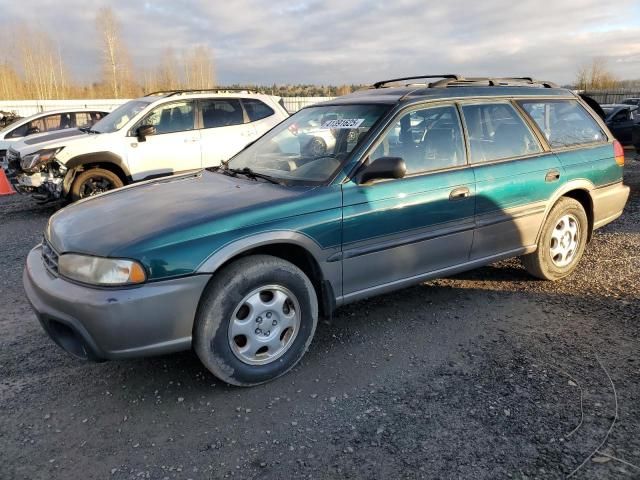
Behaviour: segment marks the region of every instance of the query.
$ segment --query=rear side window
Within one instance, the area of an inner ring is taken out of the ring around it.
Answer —
[[[560,148],[607,141],[607,137],[594,118],[575,100],[552,100],[544,101],[524,100],[517,102],[534,121],[545,136],[552,148]]]
[[[462,108],[469,139],[471,163],[480,163],[533,154],[541,152],[541,146],[513,106],[508,103],[494,103],[490,104],[478,104],[464,105]]]
[[[244,123],[244,117],[242,108],[239,100],[235,99],[227,99],[223,100],[202,100],[200,104],[202,111],[203,128],[212,128],[239,125]]]
[[[260,120],[268,117],[274,114],[274,110],[261,101],[254,99],[243,99],[242,102],[248,115],[249,119],[251,122]]]

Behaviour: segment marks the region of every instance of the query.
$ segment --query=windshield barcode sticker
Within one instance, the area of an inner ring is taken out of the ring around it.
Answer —
[[[364,119],[341,119],[337,120],[330,120],[326,121],[322,124],[322,128],[346,129],[350,129],[357,128],[364,122]]]

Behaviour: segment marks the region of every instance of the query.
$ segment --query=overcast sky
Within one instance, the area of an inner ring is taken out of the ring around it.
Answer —
[[[110,5],[120,22],[124,40],[136,64],[146,68],[156,63],[163,49],[170,46],[179,52],[192,45],[207,44],[214,49],[217,76],[220,83],[314,83],[318,84],[369,83],[377,79],[420,73],[460,73],[468,75],[530,75],[561,83],[572,82],[578,67],[594,57],[605,57],[612,71],[620,78],[640,78],[640,0],[520,0],[444,1],[396,0],[380,1],[350,0],[174,0],[170,1],[118,0],[0,0],[0,31],[6,32],[6,27],[23,21],[48,31],[59,44],[64,58],[75,76],[86,81],[99,79],[99,39],[95,30],[95,15],[100,6]],[[0,46],[0,61],[9,53]]]

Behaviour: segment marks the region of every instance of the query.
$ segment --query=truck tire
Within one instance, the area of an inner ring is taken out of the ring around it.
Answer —
[[[310,345],[316,329],[318,317],[318,305],[316,292],[309,278],[296,266],[282,259],[266,255],[254,255],[242,258],[230,264],[217,273],[204,292],[197,311],[193,335],[194,350],[207,369],[224,382],[238,386],[252,386],[267,382],[285,374],[298,363]]]

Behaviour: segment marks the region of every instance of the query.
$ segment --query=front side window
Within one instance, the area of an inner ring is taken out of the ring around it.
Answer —
[[[194,103],[190,101],[176,102],[162,105],[154,109],[142,120],[138,126],[151,126],[155,127],[156,135],[193,130],[195,117],[194,110]]]
[[[45,122],[43,118],[39,118],[39,119],[32,120],[29,124],[29,126],[27,131],[27,135],[38,133],[46,132],[46,126]]]
[[[244,106],[250,121],[251,122],[257,121],[269,117],[275,113],[271,108],[261,101],[256,99],[243,99],[242,102]]]
[[[469,104],[462,107],[463,114],[468,136],[472,163],[481,163],[538,153],[542,151],[540,144],[512,105],[508,103],[493,103],[489,104]]]
[[[146,108],[147,108],[152,101],[156,100],[154,97],[147,101],[143,100],[133,100],[125,103],[114,110],[96,123],[92,128],[92,130],[98,133],[111,133],[121,129],[126,125],[136,116]]]
[[[354,148],[361,142],[371,128],[389,109],[390,105],[365,104],[357,105],[318,106],[305,108],[288,118],[231,159],[228,163],[228,168],[239,169],[247,168],[290,184],[320,184],[331,178],[349,157]]]
[[[527,113],[535,122],[548,141],[551,148],[559,148],[607,141],[607,137],[593,117],[575,100],[523,100],[518,102]]]
[[[379,157],[390,156],[403,158],[407,167],[407,174],[419,173],[465,165],[466,161],[464,147],[464,140],[456,108],[452,106],[439,106],[409,112],[400,117],[393,127],[388,131],[374,150],[370,158],[374,160]]]
[[[219,100],[201,100],[202,119],[203,123],[203,128],[214,128],[240,125],[244,123],[244,115],[239,99],[227,99]]]

